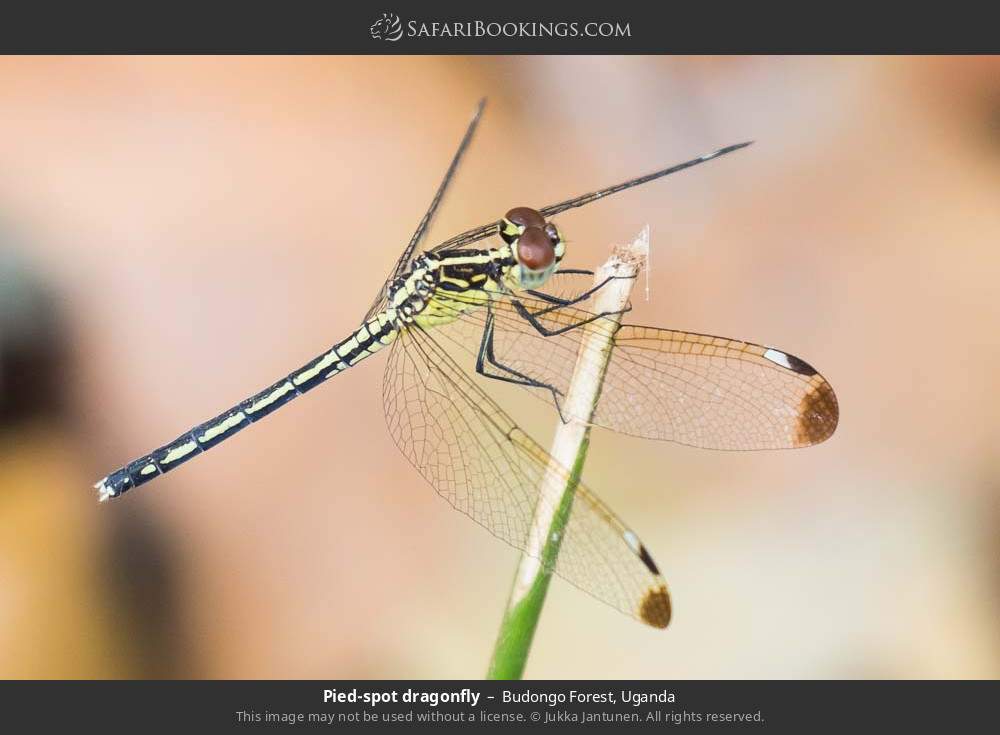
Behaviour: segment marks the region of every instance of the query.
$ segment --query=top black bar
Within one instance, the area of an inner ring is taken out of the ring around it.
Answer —
[[[0,22],[0,53],[152,53],[495,54],[824,53],[984,53],[1000,51],[1000,34],[984,13],[987,2],[974,12],[954,3],[944,6],[908,5],[904,13],[892,13],[872,3],[862,13],[839,3],[803,3],[770,9],[759,3],[691,3],[611,2],[595,10],[576,2],[559,9],[550,3],[504,1],[500,3],[386,1],[364,7],[332,0],[299,0],[293,3],[224,0],[187,7],[182,3],[24,3],[7,7]]]

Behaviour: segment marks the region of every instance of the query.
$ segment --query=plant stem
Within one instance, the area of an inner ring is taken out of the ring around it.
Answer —
[[[552,461],[543,479],[527,545],[521,556],[514,582],[498,635],[487,675],[488,679],[520,679],[524,671],[570,512],[589,446],[590,422],[598,401],[620,318],[618,313],[581,327],[583,334],[574,373],[562,408],[569,420],[558,425],[550,453]],[[595,274],[595,283],[615,277],[597,292],[591,309],[596,313],[616,313],[626,309],[636,276],[648,256],[648,226],[630,245],[616,247],[611,257]]]

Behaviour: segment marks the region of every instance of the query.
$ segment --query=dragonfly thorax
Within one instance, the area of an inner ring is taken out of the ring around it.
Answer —
[[[497,231],[505,245],[489,249],[459,249],[424,252],[414,260],[408,272],[396,278],[388,287],[387,298],[390,317],[401,327],[415,322],[423,326],[435,326],[454,320],[460,313],[482,306],[495,293],[538,288],[551,277],[565,253],[565,244],[557,225],[546,221],[540,212],[526,207],[519,207],[509,211],[498,225]]]

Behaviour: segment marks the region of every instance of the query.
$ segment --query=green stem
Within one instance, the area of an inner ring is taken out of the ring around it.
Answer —
[[[542,564],[526,594],[514,603],[515,593],[512,588],[511,598],[502,621],[487,675],[487,679],[521,679],[544,603],[551,578],[551,571],[557,559],[564,530],[570,514],[575,490],[580,478],[589,445],[589,428],[577,454],[577,460],[567,482],[557,510],[549,527],[547,539],[542,551]],[[514,589],[518,586],[519,573],[515,580]]]
[[[522,554],[487,673],[488,679],[518,679],[522,678],[558,555],[590,443],[590,419],[595,409],[610,356],[618,318],[607,318],[593,323],[582,338],[580,355],[564,405],[572,408],[570,415],[587,417],[586,421],[574,419],[558,427],[551,455],[561,467],[570,467],[570,472],[560,471],[555,484],[544,481],[535,518],[535,537],[544,540],[537,557],[527,552]],[[593,306],[595,313],[615,313],[625,309],[637,273],[648,252],[648,229],[629,246],[618,248],[609,260],[597,273],[596,280],[600,281],[610,275],[619,277],[600,290]],[[546,503],[552,489],[559,493],[555,511],[549,519],[539,511]]]

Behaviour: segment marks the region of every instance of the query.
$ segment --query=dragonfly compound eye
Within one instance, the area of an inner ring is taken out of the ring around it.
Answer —
[[[552,242],[547,234],[540,227],[527,227],[517,241],[516,250],[516,256],[519,263],[526,268],[533,271],[541,271],[550,267],[555,260],[555,250]]]
[[[528,227],[536,227],[541,228],[545,226],[545,220],[539,212],[527,207],[516,207],[507,212],[500,225],[500,236],[510,245]]]
[[[509,211],[505,216],[506,220],[522,228],[533,227],[541,228],[545,226],[545,220],[539,212],[529,207],[517,207]]]

